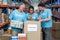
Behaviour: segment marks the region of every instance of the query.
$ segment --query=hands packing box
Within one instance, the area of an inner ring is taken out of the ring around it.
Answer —
[[[27,34],[27,40],[42,40],[42,36],[41,27],[41,22],[37,21],[28,21],[24,22],[24,33]]]

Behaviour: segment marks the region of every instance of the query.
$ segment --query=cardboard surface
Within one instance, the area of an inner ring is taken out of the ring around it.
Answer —
[[[60,22],[53,22],[53,29],[58,30],[60,30]]]
[[[5,34],[1,36],[0,35],[0,40],[10,40],[10,36],[12,35]]]
[[[27,21],[24,23],[24,33],[26,33],[27,34],[27,40],[42,40],[41,23],[39,21]],[[28,28],[29,26],[28,25],[30,25],[30,29],[28,30]],[[37,25],[37,28],[36,27],[35,25]],[[32,24],[35,24],[34,26]],[[32,29],[32,30],[31,30]],[[37,30],[36,29],[37,29]],[[29,31],[30,30],[30,31]]]
[[[60,38],[60,31],[52,31],[52,36],[55,38]]]

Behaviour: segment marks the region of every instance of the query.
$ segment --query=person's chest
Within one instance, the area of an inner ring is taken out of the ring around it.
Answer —
[[[42,11],[44,12],[40,12],[40,16],[43,20],[44,19],[48,17],[48,15],[47,11]]]
[[[29,18],[31,16],[33,18],[31,19],[36,19],[36,15],[34,14],[30,15],[29,14]]]
[[[15,13],[14,16],[15,19],[22,19],[24,17],[23,13]]]

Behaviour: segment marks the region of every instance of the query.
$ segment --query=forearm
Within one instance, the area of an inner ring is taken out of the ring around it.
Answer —
[[[49,21],[51,19],[50,15],[49,17],[45,19],[41,19],[41,17],[39,21]]]
[[[47,19],[42,19],[42,21],[49,21],[51,19],[45,18]]]

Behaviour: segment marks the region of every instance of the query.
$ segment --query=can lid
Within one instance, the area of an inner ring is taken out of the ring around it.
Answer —
[[[21,33],[23,34],[18,34],[18,37],[23,37],[27,35],[25,34]]]
[[[18,38],[18,36],[11,36],[11,38]]]

